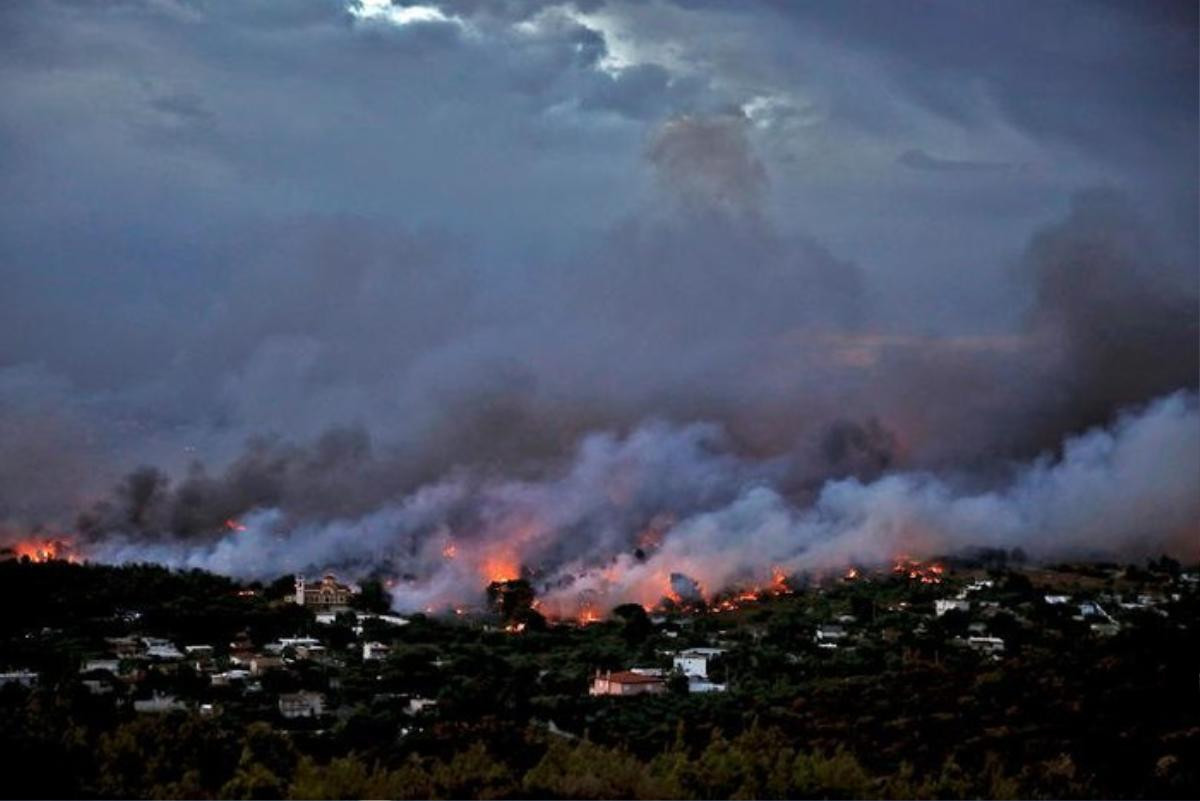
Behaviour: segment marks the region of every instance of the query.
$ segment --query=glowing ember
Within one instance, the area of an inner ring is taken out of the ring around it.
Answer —
[[[454,559],[457,554],[457,549],[454,543],[449,543],[442,549],[442,556],[447,559]]]
[[[843,578],[847,581],[854,581],[860,577],[860,573],[857,568],[851,567],[846,572]]]
[[[239,532],[243,532],[247,530],[247,527],[235,519],[229,518],[224,521],[224,528],[230,531]]]

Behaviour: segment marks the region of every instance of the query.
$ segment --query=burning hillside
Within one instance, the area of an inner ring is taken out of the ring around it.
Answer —
[[[1017,471],[1009,482],[988,491],[964,492],[930,474],[891,473],[867,484],[854,479],[829,480],[813,495],[796,498],[781,484],[774,464],[735,456],[709,426],[644,427],[623,438],[603,433],[584,440],[572,464],[537,481],[453,474],[356,518],[312,518],[275,508],[244,508],[197,536],[143,531],[128,523],[110,532],[80,531],[70,547],[64,539],[24,537],[9,548],[38,560],[82,557],[105,562],[150,561],[258,579],[331,568],[349,577],[384,576],[398,610],[450,610],[478,605],[486,585],[528,579],[547,617],[588,620],[628,602],[654,607],[731,609],[786,591],[795,576],[833,576],[847,581],[880,568],[919,584],[939,584],[944,569],[928,557],[971,545],[1023,549],[1034,558],[1097,550],[1153,553],[1194,548],[1200,509],[1191,477],[1200,472],[1200,433],[1194,396],[1171,396],[1113,426],[1066,441],[1059,461],[1040,460]],[[1163,459],[1187,467],[1157,476],[1152,467]]]
[[[72,544],[65,539],[57,538],[32,538],[20,540],[0,550],[0,554],[7,552],[10,558],[25,559],[35,562],[66,561],[76,563],[79,559]]]

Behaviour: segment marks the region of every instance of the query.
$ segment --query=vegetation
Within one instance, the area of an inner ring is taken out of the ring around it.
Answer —
[[[1200,715],[1197,694],[1197,592],[1179,583],[1180,566],[1157,561],[1135,569],[1088,566],[960,568],[935,588],[891,577],[844,583],[751,604],[730,613],[652,617],[639,607],[621,606],[602,624],[529,626],[513,634],[510,621],[531,619],[527,585],[497,586],[491,599],[496,611],[447,620],[415,615],[405,627],[365,619],[361,637],[352,630],[353,616],[319,626],[309,611],[281,600],[282,581],[264,590],[200,572],[10,561],[0,563],[0,581],[22,604],[0,619],[0,668],[37,670],[37,687],[0,686],[0,748],[6,797],[321,798],[627,797],[644,798],[940,798],[1195,797],[1200,787]],[[253,686],[216,687],[196,665],[140,662],[99,695],[83,684],[82,660],[105,652],[108,639],[135,633],[214,645],[216,668],[225,669],[235,641],[258,649],[281,636],[315,635],[329,650],[328,659],[302,659],[285,650],[286,667],[257,677]],[[710,664],[710,677],[730,684],[726,693],[597,698],[585,692],[594,670],[669,665],[668,650],[716,643],[726,651]],[[1072,611],[1040,601],[1048,589],[1069,594],[1100,589],[1125,599],[1152,592],[1164,598],[1154,609],[1131,609],[1117,634],[1099,636]],[[994,581],[976,597],[988,603],[987,630],[1008,644],[1002,658],[963,647],[961,639],[977,616],[931,613],[933,600],[982,575]],[[327,713],[318,719],[283,719],[275,703],[280,692],[321,691]],[[816,625],[847,616],[853,637],[839,649],[819,649],[812,639]],[[157,692],[180,698],[186,709],[153,714],[136,712],[131,702]],[[389,642],[386,661],[362,662],[360,640]],[[422,697],[437,703],[418,711],[409,702]]]

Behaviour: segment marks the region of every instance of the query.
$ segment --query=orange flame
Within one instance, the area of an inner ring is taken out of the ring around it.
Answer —
[[[12,548],[13,553],[19,558],[26,558],[34,562],[66,561],[74,563],[78,561],[76,557],[71,551],[71,545],[63,540],[51,539],[32,539],[18,542]]]
[[[893,573],[923,584],[940,584],[945,570],[943,565],[936,563],[926,563],[905,556],[897,557],[892,569]]]
[[[223,525],[227,530],[237,532],[243,532],[247,530],[247,527],[239,521],[233,518],[230,518],[225,520]]]
[[[600,621],[602,617],[597,608],[589,603],[584,605],[577,616],[577,623],[585,626]]]
[[[450,542],[442,549],[442,556],[447,559],[454,559],[457,555],[457,549],[454,543]]]
[[[514,580],[520,576],[520,568],[515,559],[506,554],[494,554],[485,558],[481,566],[481,572],[488,582],[504,582]]]

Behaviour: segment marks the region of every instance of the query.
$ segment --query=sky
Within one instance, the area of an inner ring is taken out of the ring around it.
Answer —
[[[1198,357],[1197,12],[1194,2],[879,2],[442,0],[416,4],[378,0],[19,0],[0,7],[0,521],[8,531],[79,528],[137,536],[200,536],[225,514],[275,510],[291,526],[365,516],[445,481],[559,481],[582,464],[586,441],[689,440],[698,425],[731,464],[714,496],[689,484],[678,513],[701,513],[767,485],[800,515],[830,482],[923,471],[972,493],[1017,486],[1039,458],[1067,459],[1067,443],[1100,428],[1118,437],[1125,414],[1157,414],[1176,401],[1193,424]],[[1165,453],[1156,468],[1197,479],[1192,462],[1169,464]]]

